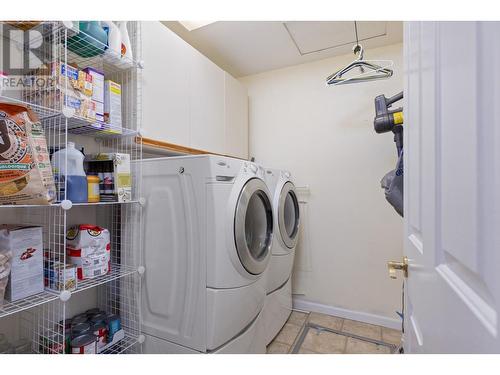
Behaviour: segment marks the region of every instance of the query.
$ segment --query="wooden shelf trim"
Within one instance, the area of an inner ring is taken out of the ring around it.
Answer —
[[[136,137],[135,139],[136,143],[142,144],[142,145],[159,149],[171,152],[179,153],[183,154],[196,155],[209,154],[230,157],[236,158],[234,156],[217,153],[212,152],[193,148],[162,141],[149,138],[141,137]]]

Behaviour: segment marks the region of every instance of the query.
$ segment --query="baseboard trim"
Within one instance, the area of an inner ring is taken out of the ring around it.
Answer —
[[[305,300],[299,297],[293,297],[293,309],[320,313],[363,322],[382,326],[395,329],[401,329],[401,320],[397,318],[391,318],[383,316],[365,312],[351,310],[322,304]]]

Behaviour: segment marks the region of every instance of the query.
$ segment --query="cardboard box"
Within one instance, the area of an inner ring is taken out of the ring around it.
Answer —
[[[104,112],[105,128],[104,132],[111,133],[122,134],[122,125],[121,102],[121,86],[117,83],[107,79],[104,83]]]
[[[104,74],[101,72],[91,67],[88,67],[82,70],[88,74],[88,75],[92,76],[92,95],[91,99],[95,102],[95,109],[96,117],[95,115],[97,121],[104,122]]]
[[[56,77],[56,83],[59,87],[68,88],[78,89],[79,87],[78,78],[79,80],[79,73],[78,69],[70,65],[67,65],[63,63],[55,62],[51,64],[51,75]]]
[[[0,247],[12,252],[12,257],[11,270],[7,287],[5,299],[12,302],[25,298],[44,291],[43,253],[42,228],[34,226],[8,225],[0,225]]]
[[[54,92],[49,93],[48,96],[56,95],[56,100],[60,100],[60,97],[63,96],[63,102],[66,107],[71,108],[75,110],[75,116],[83,118],[90,121],[95,121],[96,117],[96,110],[95,103],[89,98],[70,88],[66,89],[62,88]]]
[[[92,98],[93,90],[93,79],[92,75],[87,74],[85,71],[78,71],[78,86],[77,88],[82,94],[90,99]]]
[[[92,99],[94,89],[93,76],[70,65],[58,62],[54,62],[50,64],[51,76],[55,78],[46,90],[28,90],[24,93],[25,97],[30,103],[47,107],[52,108],[56,106],[60,103],[67,107],[75,110],[75,115],[88,121],[92,124],[96,119],[97,104]],[[101,125],[97,129],[101,129]]]
[[[92,123],[96,121],[96,105],[88,94],[92,94],[93,90],[92,77],[72,66],[61,63],[52,63],[51,68],[52,76],[57,77],[52,81],[52,85],[45,90],[29,90],[24,93],[26,100],[33,104],[51,108],[56,107],[60,102],[65,107],[75,110],[75,116],[82,118]]]
[[[56,77],[55,83],[59,89],[70,88],[76,90],[82,95],[90,99],[93,92],[93,76],[84,71],[82,71],[75,67],[58,62],[55,62],[50,64],[51,70],[51,75]]]

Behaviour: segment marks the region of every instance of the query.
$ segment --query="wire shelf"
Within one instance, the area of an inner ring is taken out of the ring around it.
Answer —
[[[59,291],[47,289],[44,292],[13,302],[4,301],[3,306],[0,307],[0,318],[26,310],[59,299]],[[108,274],[95,278],[78,281],[78,286],[76,290],[71,293],[81,292],[108,283],[117,279],[132,275],[137,272],[137,269],[129,266],[125,266],[117,264],[111,264],[111,269]]]
[[[71,203],[75,207],[92,207],[112,205],[120,205],[135,204],[139,203],[138,199],[125,202],[111,201],[91,203],[87,202],[79,203]],[[0,205],[0,209],[24,208],[61,208],[61,203],[53,203],[49,205]]]
[[[71,134],[84,135],[92,136],[96,138],[119,138],[134,137],[138,135],[137,130],[95,121],[91,121],[82,117],[74,115],[66,119],[66,115],[57,110],[41,105],[35,104],[29,101],[4,96],[0,96],[0,101],[19,105],[31,108],[35,113],[46,131],[53,131],[63,133],[66,131]]]
[[[3,96],[5,95],[0,95],[0,101],[8,103],[20,105],[26,107],[30,107],[37,116],[40,121],[51,119],[57,117],[61,115],[59,111],[55,109],[27,102],[27,101],[13,97]]]
[[[31,348],[30,352],[36,354],[70,354],[71,351],[69,335],[69,331],[66,327],[64,321],[68,318],[65,304],[58,301],[56,301],[22,313],[20,329],[25,336],[31,338]],[[120,340],[103,350],[98,354],[128,354],[140,352],[139,337],[139,333],[134,329],[121,325],[125,336]]]
[[[24,310],[30,309],[37,306],[53,301],[59,298],[59,293],[47,290],[45,291],[26,298],[13,302],[4,301],[3,306],[0,307],[0,318],[2,318],[12,314],[18,313]]]
[[[136,58],[137,54],[137,43],[134,43],[137,22],[130,22],[127,26],[132,46],[132,57],[126,55],[122,56],[120,51],[113,51],[108,48],[107,41],[100,40],[82,29],[79,21],[51,21],[31,22],[30,26],[27,21],[17,22],[1,21],[0,36],[8,40],[13,45],[20,49],[31,46],[46,44],[64,50],[67,55],[67,62],[71,65],[78,66],[102,66],[105,73],[109,74],[139,67],[141,65],[140,60]],[[44,50],[43,57],[50,56],[49,50]]]
[[[121,320],[121,325],[129,337],[133,337],[137,338],[140,334],[141,330],[140,315],[140,283],[136,282],[140,275],[136,273],[110,282],[103,286],[98,288],[98,307],[103,310],[120,316]]]
[[[98,138],[118,138],[133,137],[138,134],[137,130],[121,127],[114,126],[110,124],[103,123],[97,122],[90,122],[83,118],[75,116],[68,119],[67,128],[68,133],[75,134],[85,135],[89,135]],[[63,131],[64,129],[60,127],[59,131]]]
[[[13,83],[0,88],[0,100],[25,106],[30,106],[46,129],[52,127],[54,131],[88,135],[100,138],[110,138],[133,137],[138,134],[140,95],[140,74],[139,64],[133,59],[115,56],[107,50],[106,44],[78,29],[78,22],[52,22],[46,21],[40,23],[26,32],[12,28],[11,23],[0,22],[0,33],[13,45],[12,50],[18,49],[16,58],[24,61],[23,67],[4,69],[8,78],[15,78]],[[68,71],[68,67],[76,69],[76,74],[85,68],[91,68],[104,74],[104,79],[112,81],[120,85],[122,98],[121,123],[109,123],[103,119],[99,103],[95,103],[92,97],[86,94],[79,77],[73,77]],[[129,22],[128,27],[134,56],[140,56],[139,39],[139,22]],[[36,46],[37,53],[27,53],[27,44]],[[103,53],[89,57],[96,50]]]
[[[122,340],[101,352],[100,354],[126,354],[130,353],[133,348],[138,342],[138,337],[125,332],[125,336]]]
[[[111,268],[109,273],[102,276],[91,279],[81,280],[78,281],[78,286],[76,290],[71,293],[76,293],[84,291],[90,288],[92,288],[111,282],[111,281],[137,273],[137,268],[130,267],[112,263],[110,267]]]
[[[72,26],[67,23],[64,26],[69,26],[69,36],[66,40],[66,45],[68,52],[68,62],[77,66],[89,66],[101,65],[104,72],[109,74],[135,68],[139,65],[138,61],[132,57],[128,57],[127,55],[121,56],[121,51],[113,51],[108,48],[107,44],[85,32],[81,30],[81,25],[78,25],[78,22],[72,22]],[[129,31],[136,32],[129,27]],[[132,51],[132,56],[136,55]]]

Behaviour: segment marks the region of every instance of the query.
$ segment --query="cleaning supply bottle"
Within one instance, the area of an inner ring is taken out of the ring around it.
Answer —
[[[131,44],[127,28],[127,21],[119,21],[118,25],[121,35],[121,51],[122,63],[126,65],[131,67],[133,64],[133,56],[132,51]]]
[[[122,39],[121,32],[118,26],[114,22],[110,21],[101,21],[104,28],[108,35],[108,48],[105,53],[109,55],[113,61],[120,62],[121,56],[121,49]]]
[[[75,143],[71,142],[68,142],[67,147],[56,152],[52,156],[52,165],[59,192],[58,196],[60,201],[66,199],[71,201],[73,203],[83,203],[87,202],[88,196],[87,178],[83,167],[84,155],[75,148]],[[66,180],[66,191],[64,190],[65,184]]]

